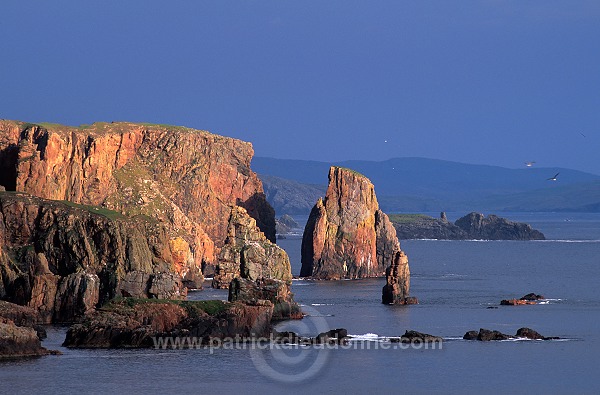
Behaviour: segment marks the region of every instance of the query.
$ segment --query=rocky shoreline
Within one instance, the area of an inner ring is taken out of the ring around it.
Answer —
[[[486,217],[480,213],[472,212],[460,218],[453,223],[447,220],[446,215],[442,212],[439,219],[420,214],[396,215],[390,215],[390,219],[395,227],[398,238],[402,240],[411,239],[465,240],[545,240],[545,236],[539,231],[532,228],[529,224],[515,222],[491,214]]]

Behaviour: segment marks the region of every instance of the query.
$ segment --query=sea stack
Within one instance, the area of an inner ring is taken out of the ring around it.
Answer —
[[[329,183],[325,198],[318,201],[312,210],[304,232],[302,244],[302,261],[301,276],[327,280],[352,279],[383,276],[392,264],[394,257],[401,251],[395,230],[388,218],[379,208],[373,185],[367,177],[352,170],[340,167],[331,167],[329,173]],[[408,276],[408,263],[406,259],[406,270],[401,271]],[[404,297],[408,296],[408,286],[406,288]]]

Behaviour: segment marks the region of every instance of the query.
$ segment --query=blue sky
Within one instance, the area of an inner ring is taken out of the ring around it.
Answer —
[[[564,166],[600,174],[600,1],[501,1],[282,1],[36,1],[6,0],[0,6],[0,118],[75,124],[121,120],[185,125],[253,142],[257,156],[323,160],[365,159],[382,160],[393,157],[416,156],[517,168],[530,159],[540,166]]]

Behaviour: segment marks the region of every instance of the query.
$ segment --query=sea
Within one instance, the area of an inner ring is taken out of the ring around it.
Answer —
[[[264,343],[240,347],[207,347],[187,349],[99,350],[75,350],[62,348],[66,327],[50,326],[44,346],[62,351],[63,355],[13,361],[0,361],[0,392],[8,394],[61,393],[135,394],[186,393],[233,394],[243,393],[424,394],[600,394],[600,213],[498,213],[512,220],[526,222],[545,233],[547,241],[463,241],[411,240],[401,241],[402,249],[408,254],[411,273],[411,295],[419,299],[419,305],[399,306],[381,304],[381,290],[385,282],[383,278],[331,282],[295,279],[291,290],[307,315],[303,320],[280,322],[275,328],[310,336],[335,328],[345,328],[353,337],[346,345],[280,346]],[[528,327],[559,340],[516,340],[485,342],[461,340],[465,332],[485,328],[513,335],[520,327]],[[402,335],[407,330],[414,330],[442,337],[444,342],[429,346],[409,346],[391,342],[390,338]],[[289,254],[294,275],[299,275],[301,237],[297,235],[277,241]],[[520,306],[499,306],[500,300],[520,297],[531,292],[544,295],[546,299],[541,304]],[[207,288],[190,294],[188,299],[227,299],[226,291]],[[449,220],[460,216],[448,212]]]

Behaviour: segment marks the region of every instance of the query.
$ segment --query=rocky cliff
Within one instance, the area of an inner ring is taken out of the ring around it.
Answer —
[[[219,256],[218,263],[213,281],[213,287],[220,288],[229,288],[229,301],[255,302],[261,300],[268,300],[274,304],[273,319],[302,318],[299,306],[295,303],[290,289],[292,277],[289,257],[285,251],[267,239],[257,226],[255,220],[249,216],[243,207],[233,206],[229,217],[228,236]]]
[[[529,224],[513,222],[495,215],[489,215],[486,217],[480,213],[473,212],[455,221],[455,225],[460,228],[469,235],[469,238],[487,240],[544,240],[545,236],[540,232],[532,228]]]
[[[529,224],[510,221],[495,215],[490,215],[486,217],[480,213],[472,212],[452,223],[443,218],[437,219],[426,215],[416,214],[405,214],[391,215],[390,218],[397,232],[398,238],[403,239],[432,239],[465,240],[473,239],[484,240],[544,240],[545,236],[540,232],[532,228]]]
[[[386,214],[380,211],[372,183],[364,176],[349,169],[331,166],[329,173],[329,184],[325,198],[319,200],[312,210],[305,228],[302,244],[302,261],[301,276],[325,279],[357,278],[383,276],[387,267],[391,266],[393,258],[400,248],[394,229]]]
[[[191,255],[187,243],[174,243],[166,226],[142,216],[129,218],[110,210],[64,202],[52,201],[16,192],[0,192],[0,299],[31,307],[39,312],[42,322],[70,322],[86,314],[115,296],[126,296],[164,298],[184,298],[186,291],[181,279],[187,276],[201,276],[199,268],[192,263],[183,265],[179,257]]]
[[[10,191],[14,190],[53,200],[64,200],[80,204],[102,207],[122,213],[128,216],[143,215],[156,219],[166,224],[173,244],[189,246],[190,254],[178,257],[181,265],[193,260],[195,266],[212,265],[227,236],[227,219],[231,206],[236,204],[245,207],[269,240],[275,240],[274,212],[265,199],[261,183],[249,166],[253,153],[252,144],[188,128],[158,125],[125,123],[98,123],[73,127],[51,124],[35,125],[21,122],[1,120],[0,125],[0,184]]]

